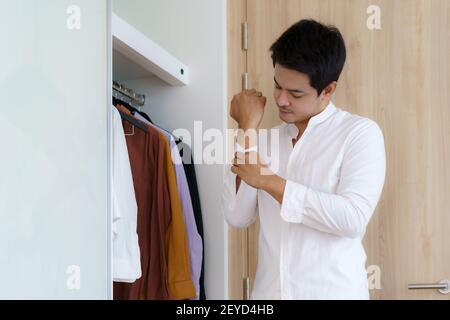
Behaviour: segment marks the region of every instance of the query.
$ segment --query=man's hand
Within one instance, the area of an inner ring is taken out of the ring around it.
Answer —
[[[233,165],[230,170],[237,175],[241,179],[254,188],[263,190],[270,194],[276,200],[281,204],[283,198],[286,182],[286,180],[275,174],[269,169],[268,165],[262,162],[259,155],[255,152],[246,152],[245,154],[237,152],[233,161]]]
[[[232,118],[238,122],[239,129],[238,133],[236,142],[245,149],[251,148],[257,144],[256,140],[251,138],[252,134],[256,136],[256,132],[262,120],[267,99],[259,92],[254,89],[250,90],[246,90],[234,96],[231,102],[230,115]],[[236,192],[238,191],[241,181],[241,177],[238,175],[236,179]],[[250,139],[247,139],[247,134],[249,134]]]
[[[246,130],[251,129],[257,129],[262,121],[265,106],[267,101],[266,97],[263,96],[261,92],[252,89],[250,90],[245,90],[240,93],[235,95],[232,100],[230,110],[230,115],[234,120],[238,122],[239,128]]]
[[[256,152],[248,152],[244,153],[236,152],[233,161],[233,166],[231,167],[231,171],[236,174],[249,185],[255,188],[259,189],[263,187],[265,175],[269,174],[270,170],[266,164],[262,162],[259,156]]]

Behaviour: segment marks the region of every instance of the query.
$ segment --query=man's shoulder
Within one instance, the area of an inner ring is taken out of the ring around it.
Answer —
[[[363,129],[368,129],[370,128],[375,129],[379,129],[379,126],[377,122],[371,118],[347,111],[339,108],[337,108],[336,116],[339,120],[338,121],[341,125],[344,124],[350,128],[354,130]]]
[[[343,131],[346,137],[346,141],[354,141],[352,142],[362,141],[362,143],[366,143],[368,139],[373,142],[377,141],[381,141],[384,139],[382,130],[376,121],[368,117],[353,113],[340,109],[339,110],[339,114],[337,115],[339,119],[336,123]]]

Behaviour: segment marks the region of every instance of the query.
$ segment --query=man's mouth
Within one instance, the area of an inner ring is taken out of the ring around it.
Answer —
[[[292,111],[283,109],[281,108],[279,108],[279,111],[283,113],[292,113]]]

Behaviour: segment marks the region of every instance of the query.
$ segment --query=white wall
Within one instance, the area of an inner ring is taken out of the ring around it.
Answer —
[[[185,87],[171,87],[154,78],[135,80],[126,82],[127,86],[140,93],[146,94],[147,102],[144,109],[157,124],[171,131],[177,128],[186,128],[194,135],[194,121],[201,120],[203,129],[215,128],[225,132],[227,115],[226,16],[226,0],[113,0],[113,11],[168,51],[189,67],[190,83]],[[224,299],[228,296],[227,289],[227,237],[226,226],[220,208],[220,200],[222,185],[222,165],[211,165],[201,164],[196,166],[196,170],[203,214],[205,238],[205,288],[208,299]],[[194,147],[193,152],[197,152]]]
[[[7,44],[7,50],[0,51],[0,94],[2,98],[0,109],[0,271],[1,276],[0,299],[106,299],[110,297],[110,274],[107,251],[110,237],[108,226],[108,155],[107,116],[111,107],[106,88],[111,87],[108,75],[107,21],[108,9],[106,1],[79,0],[75,2],[82,10],[80,29],[67,29],[67,8],[75,3],[69,0],[18,0],[12,1],[0,0],[1,39]]]

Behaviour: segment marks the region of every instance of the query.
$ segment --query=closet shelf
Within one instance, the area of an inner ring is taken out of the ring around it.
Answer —
[[[112,18],[112,27],[114,58],[114,70],[127,79],[114,79],[119,81],[126,80],[131,80],[153,75],[159,77],[160,79],[173,86],[183,86],[188,84],[188,68],[171,54],[157,44],[117,15],[113,13]]]

